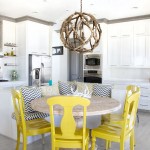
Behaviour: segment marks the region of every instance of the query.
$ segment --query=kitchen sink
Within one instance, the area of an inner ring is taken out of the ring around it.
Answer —
[[[8,82],[8,80],[2,79],[0,79],[0,82]]]

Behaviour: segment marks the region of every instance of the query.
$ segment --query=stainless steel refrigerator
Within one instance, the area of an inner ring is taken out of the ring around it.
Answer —
[[[50,56],[36,55],[29,54],[29,86],[34,86],[45,85],[43,84],[48,83],[49,79],[50,81],[52,77],[52,63],[51,58]]]

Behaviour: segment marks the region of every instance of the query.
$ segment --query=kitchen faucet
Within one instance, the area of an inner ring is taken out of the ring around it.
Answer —
[[[42,69],[38,68],[34,68],[31,72],[32,80],[33,78],[33,71],[35,71],[35,74],[37,70],[38,72],[39,76],[38,80],[39,78],[38,85],[39,86],[41,86],[41,71],[40,70]]]

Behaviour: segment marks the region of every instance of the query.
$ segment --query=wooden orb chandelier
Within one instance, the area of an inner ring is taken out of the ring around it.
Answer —
[[[80,52],[91,52],[94,48],[98,46],[100,39],[102,30],[101,30],[100,26],[94,16],[90,14],[82,12],[82,0],[81,1],[81,12],[76,12],[68,17],[62,24],[60,31],[60,37],[65,47],[69,49],[70,50]]]

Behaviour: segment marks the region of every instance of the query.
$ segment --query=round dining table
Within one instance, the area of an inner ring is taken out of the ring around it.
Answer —
[[[101,115],[111,113],[116,111],[121,108],[121,106],[120,102],[112,98],[107,97],[93,96],[91,98],[87,98],[89,99],[91,103],[90,104],[87,108],[87,112],[86,115],[88,116]],[[33,110],[45,113],[49,113],[49,107],[47,103],[47,99],[51,97],[42,97],[37,99],[36,99],[31,102],[31,106]],[[75,106],[73,110],[73,116],[83,116],[83,110],[81,106]],[[62,107],[58,105],[54,105],[54,114],[59,115],[63,115],[63,109]],[[63,99],[63,96],[62,97]]]

